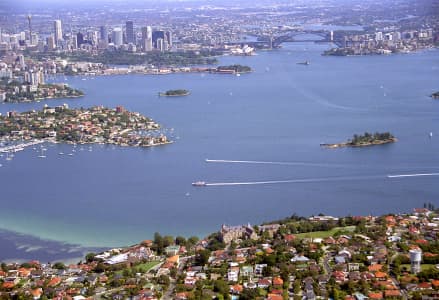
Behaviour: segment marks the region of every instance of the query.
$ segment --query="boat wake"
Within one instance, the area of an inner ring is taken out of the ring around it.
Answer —
[[[383,176],[352,176],[350,177],[334,177],[318,178],[302,179],[280,180],[263,181],[243,182],[229,182],[207,183],[203,184],[206,186],[229,186],[252,185],[260,185],[277,184],[310,183],[311,183],[338,181],[362,180],[383,178]]]
[[[439,176],[439,173],[415,173],[413,174],[407,174],[385,175],[357,176],[333,177],[316,178],[302,179],[274,180],[260,181],[236,182],[212,182],[210,183],[202,181],[202,186],[234,186],[257,185],[284,184],[314,183],[324,182],[347,181],[373,180],[386,179],[408,178],[413,177]]]
[[[253,164],[272,165],[276,165],[297,166],[306,166],[327,167],[347,167],[346,165],[336,164],[313,163],[303,162],[293,162],[271,161],[262,161],[240,160],[229,160],[209,159],[205,159],[205,162],[210,163],[241,164]]]
[[[387,175],[387,178],[400,178],[415,177],[432,176],[439,176],[439,173],[419,173],[415,174],[407,174],[391,175]]]

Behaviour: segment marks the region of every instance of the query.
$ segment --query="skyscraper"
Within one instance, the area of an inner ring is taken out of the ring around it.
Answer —
[[[147,26],[142,28],[142,46],[144,51],[152,51],[153,48],[152,43],[152,28],[149,26]]]
[[[123,44],[123,33],[121,28],[117,27],[113,29],[112,36],[112,41],[117,48]]]
[[[129,43],[135,44],[135,37],[133,21],[127,21],[126,24],[126,41],[129,45]]]
[[[101,26],[100,29],[100,40],[103,41],[107,42],[108,44],[108,31],[106,27],[107,26]]]
[[[105,49],[108,45],[108,31],[106,26],[101,26],[100,29],[100,36],[99,46],[101,49]]]
[[[80,47],[83,43],[84,45],[84,37],[82,33],[80,32],[78,32],[76,36],[77,40],[77,46]]]
[[[32,44],[32,32],[31,19],[31,15],[29,15],[27,16],[29,31],[29,44],[33,45]]]
[[[49,51],[52,50],[56,49],[55,48],[55,40],[53,35],[52,35],[48,37],[47,40],[47,46]]]
[[[160,50],[161,51],[167,51],[172,45],[172,35],[170,31],[158,30],[152,32],[153,47]]]
[[[54,33],[55,43],[59,43],[57,42],[63,40],[62,25],[61,20],[55,20],[54,23]]]

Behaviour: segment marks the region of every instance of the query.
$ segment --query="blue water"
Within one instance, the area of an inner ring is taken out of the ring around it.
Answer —
[[[149,116],[169,129],[174,128],[175,144],[147,149],[94,146],[92,151],[78,149],[74,156],[58,155],[59,152],[71,153],[72,145],[49,145],[46,159],[38,159],[39,152],[31,149],[18,153],[11,162],[1,158],[0,228],[49,239],[89,246],[114,246],[131,244],[150,237],[155,231],[176,235],[203,235],[217,230],[222,223],[236,224],[255,223],[297,214],[307,216],[320,213],[336,215],[377,214],[410,210],[427,202],[438,204],[438,176],[389,179],[388,174],[430,173],[439,172],[439,102],[427,97],[439,88],[439,51],[434,50],[404,55],[349,57],[326,57],[320,55],[329,45],[306,43],[285,44],[282,49],[247,57],[221,57],[222,64],[239,63],[254,67],[254,73],[240,76],[197,74],[180,74],[161,76],[68,77],[66,82],[87,92],[85,98],[70,100],[51,100],[39,103],[0,105],[0,113],[12,110],[23,111],[66,102],[72,107],[99,105],[114,106],[121,105]],[[320,142],[337,142],[365,131],[390,131],[399,139],[398,143],[370,148],[329,150],[319,147]],[[198,180],[213,182],[245,182],[310,179],[306,182],[265,185],[192,187],[191,182]],[[175,88],[187,88],[193,93],[185,98],[157,98],[157,92]],[[213,159],[288,162],[296,164],[273,164],[205,163],[206,158]],[[308,67],[296,63],[305,60],[312,62]]]

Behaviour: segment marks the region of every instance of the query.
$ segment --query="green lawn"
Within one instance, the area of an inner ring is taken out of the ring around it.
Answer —
[[[435,268],[435,265],[433,264],[421,264],[421,271],[425,271],[426,270]],[[401,270],[404,266],[409,272],[411,268],[411,265],[409,264],[402,264],[401,266]]]
[[[147,272],[155,266],[161,262],[159,261],[150,261],[152,262],[148,262],[137,265],[132,268],[135,268],[136,270],[140,270],[140,272],[145,273]],[[123,270],[120,270],[115,273],[122,274]]]
[[[295,234],[296,237],[300,239],[305,238],[326,238],[332,236],[338,232],[341,231],[345,231],[352,232],[355,230],[355,226],[348,226],[346,227],[336,227],[328,231],[318,231],[306,233]]]

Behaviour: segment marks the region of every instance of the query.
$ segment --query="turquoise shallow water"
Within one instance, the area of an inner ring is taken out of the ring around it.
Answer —
[[[161,76],[68,77],[66,82],[87,92],[84,98],[72,100],[52,100],[40,103],[0,105],[0,113],[12,110],[22,111],[66,102],[72,107],[99,105],[113,106],[120,105],[151,117],[169,129],[174,128],[175,144],[145,150],[93,145],[93,152],[78,150],[73,157],[59,156],[59,152],[70,153],[71,145],[48,145],[47,159],[37,159],[39,153],[31,149],[18,153],[11,162],[1,157],[0,228],[50,239],[89,246],[114,246],[131,244],[152,236],[155,231],[176,235],[205,234],[217,230],[222,223],[256,223],[293,214],[306,215],[325,213],[335,215],[376,214],[409,210],[426,202],[438,203],[437,176],[388,179],[387,174],[439,173],[439,103],[427,96],[439,88],[439,51],[433,50],[404,55],[349,57],[326,57],[320,55],[328,44],[294,43],[272,52],[260,52],[254,57],[222,57],[221,64],[241,63],[253,67],[255,73],[239,76],[196,74],[180,74]],[[389,131],[399,138],[399,143],[372,148],[327,150],[319,147],[320,142],[337,142],[365,131]],[[299,180],[294,182],[261,185],[211,186],[203,188],[192,187],[190,183],[197,180],[212,182],[245,182]],[[183,98],[157,98],[157,92],[174,88],[191,89],[191,95]],[[287,164],[223,163],[205,163],[206,158],[224,160],[282,162]],[[312,62],[309,66],[297,65],[305,60]]]

